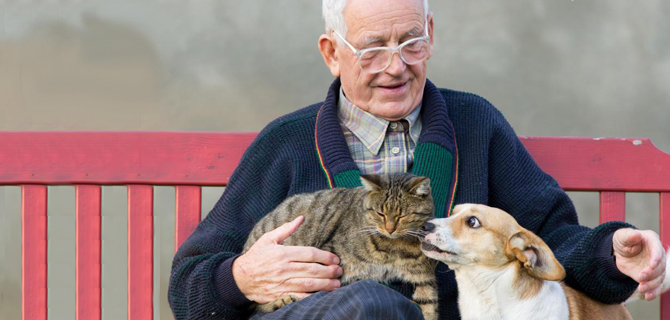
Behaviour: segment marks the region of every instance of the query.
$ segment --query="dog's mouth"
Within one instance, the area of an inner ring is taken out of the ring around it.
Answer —
[[[421,249],[425,252],[436,252],[441,254],[456,255],[458,255],[454,252],[452,252],[447,250],[443,250],[438,247],[428,243],[424,242],[422,242]]]

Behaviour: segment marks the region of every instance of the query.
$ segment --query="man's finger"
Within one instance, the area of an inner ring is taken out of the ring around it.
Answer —
[[[340,287],[340,281],[333,279],[302,278],[294,278],[286,281],[285,284],[288,290],[296,292],[302,292],[307,293],[321,291],[332,291]]]
[[[664,273],[666,266],[666,262],[664,258],[663,258],[661,253],[661,257],[655,258],[650,258],[650,264],[649,268],[644,270],[643,272],[648,276],[645,278],[640,279],[643,281],[647,281],[650,279],[654,279],[658,277]]]
[[[286,275],[287,277],[294,278],[311,278],[332,279],[339,278],[342,274],[342,268],[337,265],[330,265],[328,266],[317,263],[292,262]]]
[[[272,244],[282,244],[284,240],[294,233],[303,222],[305,217],[301,215],[292,221],[288,222],[273,230],[266,233],[258,239],[257,243]]]
[[[320,263],[325,265],[340,264],[340,259],[336,255],[330,252],[318,249],[313,247],[295,246],[286,247],[288,256],[294,262],[311,262]]]
[[[662,285],[665,278],[665,274],[663,272],[660,276],[656,277],[649,281],[645,282],[641,282],[638,287],[638,291],[642,293],[651,292],[655,291]]]

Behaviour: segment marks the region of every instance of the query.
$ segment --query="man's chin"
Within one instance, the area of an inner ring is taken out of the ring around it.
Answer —
[[[401,103],[397,102],[380,102],[376,107],[369,111],[376,116],[383,118],[389,121],[396,121],[407,117],[416,107],[410,103],[404,102]]]

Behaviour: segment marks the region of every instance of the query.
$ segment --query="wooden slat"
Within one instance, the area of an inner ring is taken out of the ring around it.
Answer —
[[[127,295],[128,315],[127,320],[152,319],[153,315],[153,187],[146,185],[128,185],[128,273]]]
[[[175,253],[180,246],[195,229],[200,220],[201,214],[201,187],[197,186],[176,186],[175,189],[176,194],[175,227]]]
[[[244,152],[257,133],[160,132],[0,132],[0,184],[140,184],[163,185],[225,185]]]
[[[75,311],[77,320],[92,320],[101,319],[101,196],[101,187],[96,185],[76,185],[75,190],[75,268]]]
[[[600,192],[600,210],[599,219],[600,223],[612,221],[625,221],[625,192]]]
[[[183,185],[225,185],[244,152],[257,133],[158,132],[0,132],[0,161],[3,165],[0,175],[0,184],[60,184],[65,183]],[[541,167],[557,179],[565,190],[590,190],[644,192],[670,192],[670,156],[656,148],[649,139],[589,138],[554,137],[519,137]]]
[[[22,185],[21,212],[21,312],[23,320],[46,320],[47,316],[47,190],[46,186],[32,185]]]
[[[540,167],[555,178],[563,189],[577,191],[593,191],[662,192],[670,191],[670,155],[656,148],[650,140],[645,138],[640,139],[551,137],[519,137],[523,143]]]
[[[660,236],[663,244],[665,248],[670,248],[670,192],[660,193],[659,211],[660,232]],[[670,293],[666,293],[661,296],[661,320],[670,320]],[[670,268],[670,266],[666,267]]]

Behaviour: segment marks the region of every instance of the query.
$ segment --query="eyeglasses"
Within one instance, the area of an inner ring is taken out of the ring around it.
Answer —
[[[357,56],[359,66],[363,72],[371,74],[379,73],[386,69],[391,63],[393,54],[397,52],[402,61],[408,65],[415,65],[427,59],[429,50],[429,43],[430,37],[428,34],[427,21],[425,31],[427,35],[420,37],[408,40],[394,48],[386,47],[376,47],[359,50],[355,48],[341,35],[337,31],[333,30],[353,52]]]

